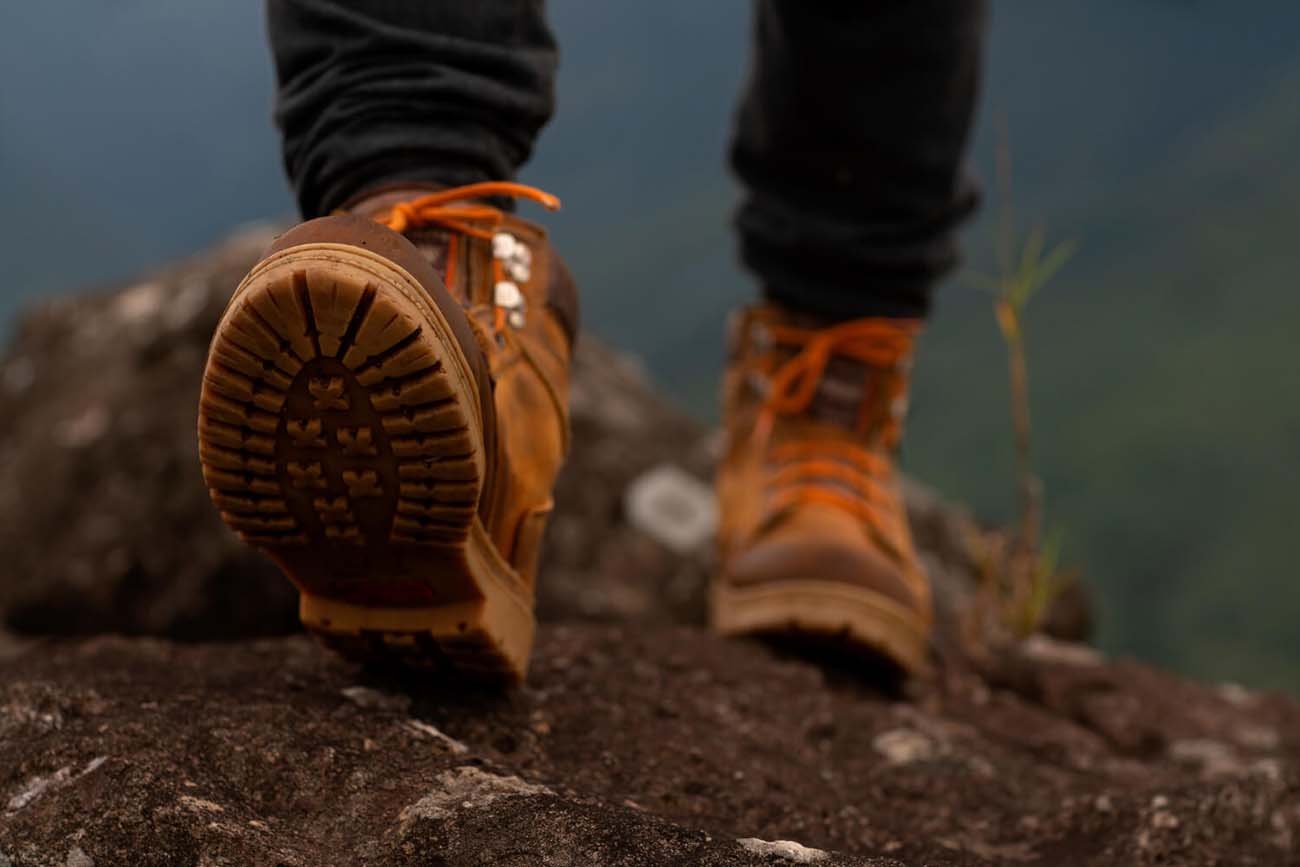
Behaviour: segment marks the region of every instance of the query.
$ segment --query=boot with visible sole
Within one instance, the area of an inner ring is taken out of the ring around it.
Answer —
[[[237,289],[215,333],[205,372],[199,412],[200,455],[206,482],[224,520],[248,542],[270,555],[300,591],[302,623],[331,646],[357,659],[391,659],[506,681],[523,678],[534,635],[533,588],[540,539],[551,505],[550,492],[567,446],[567,376],[576,312],[571,280],[538,227],[481,203],[488,196],[526,195],[553,206],[558,203],[532,189],[502,182],[418,195],[411,192],[377,196],[344,214],[306,222],[282,236]]]
[[[743,311],[736,324],[724,389],[727,448],[718,476],[722,570],[712,586],[711,611],[714,627],[724,634],[782,636],[820,643],[844,643],[915,675],[926,672],[932,619],[930,589],[913,547],[892,458],[900,434],[915,321],[867,319],[833,325],[818,324],[768,305]]]

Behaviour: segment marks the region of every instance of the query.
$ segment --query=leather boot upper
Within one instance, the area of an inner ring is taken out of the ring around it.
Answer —
[[[915,554],[893,461],[905,409],[911,348],[919,324],[909,320],[866,319],[826,326],[793,315],[770,305],[741,310],[733,324],[729,363],[724,382],[725,455],[717,477],[723,581],[738,588],[809,579],[859,586],[881,595],[930,622],[930,590]]]
[[[578,324],[577,297],[571,274],[550,244],[544,228],[485,203],[482,199],[501,194],[533,198],[552,208],[559,205],[552,197],[518,184],[499,183],[440,191],[397,189],[375,194],[356,203],[348,210],[377,221],[405,235],[428,260],[465,311],[479,349],[488,362],[496,423],[484,427],[489,470],[480,501],[480,513],[495,545],[530,587],[534,583],[541,535],[552,506],[551,491],[567,450],[569,435],[567,400],[571,352]]]

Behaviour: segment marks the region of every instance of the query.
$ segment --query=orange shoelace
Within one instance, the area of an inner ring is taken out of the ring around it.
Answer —
[[[507,197],[533,200],[551,211],[560,209],[560,200],[555,196],[532,186],[511,182],[500,181],[478,183],[437,191],[393,206],[388,212],[377,220],[399,234],[414,229],[433,226],[491,241],[495,229],[505,221],[507,215],[502,210],[474,200],[496,197]]]
[[[780,365],[770,379],[770,391],[761,409],[753,433],[759,452],[765,451],[778,416],[803,414],[809,410],[832,358],[840,355],[868,366],[866,389],[854,429],[864,444],[823,437],[808,436],[784,441],[771,448],[768,457],[777,468],[771,479],[773,494],[769,513],[776,515],[797,504],[815,502],[831,504],[856,515],[874,529],[891,548],[893,539],[878,509],[888,503],[877,482],[888,477],[891,465],[888,455],[901,435],[901,414],[895,410],[908,388],[903,367],[921,325],[916,320],[860,319],[819,330],[779,324],[766,326],[774,344],[801,347],[797,353]]]
[[[557,210],[562,206],[558,197],[534,187],[514,182],[495,181],[477,183],[438,191],[407,201],[398,203],[375,217],[376,221],[399,233],[429,227],[446,229],[452,233],[447,245],[445,280],[450,285],[454,285],[459,249],[459,235],[490,241],[508,217],[503,210],[476,200],[495,197],[505,197],[533,200],[549,210]],[[496,285],[506,279],[501,262],[493,260],[493,281]],[[495,325],[498,334],[504,331],[505,311],[497,309]]]

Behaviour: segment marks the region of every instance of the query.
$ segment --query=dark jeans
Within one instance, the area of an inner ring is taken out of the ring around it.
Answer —
[[[956,227],[973,209],[978,195],[962,168],[979,77],[985,0],[757,0],[754,63],[737,119],[731,157],[747,192],[737,217],[743,260],[758,278],[768,298],[796,309],[836,318],[925,315],[933,286],[957,262]],[[541,0],[268,0],[270,31],[279,84],[277,119],[283,132],[285,162],[305,216],[324,214],[365,189],[411,180],[448,185],[514,177],[552,113],[557,52]]]

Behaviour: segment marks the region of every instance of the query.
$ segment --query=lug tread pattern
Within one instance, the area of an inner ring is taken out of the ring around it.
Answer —
[[[449,362],[435,326],[402,293],[361,269],[338,267],[323,259],[321,264],[256,270],[240,289],[214,337],[204,377],[199,416],[200,456],[207,487],[224,521],[247,542],[272,554],[304,593],[358,607],[418,607],[441,604],[420,595],[429,592],[427,580],[459,581],[471,600],[486,592],[470,572],[464,549],[477,508],[485,461],[470,425],[477,394],[464,394],[446,368]],[[522,662],[509,656],[501,639],[472,618],[447,634],[401,628],[350,629],[340,624],[307,624],[323,643],[354,659],[387,661],[505,681],[518,676]],[[413,562],[423,577],[411,578]]]

